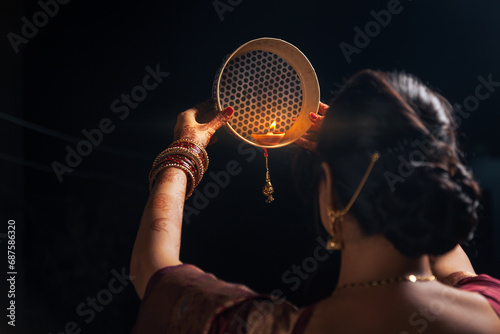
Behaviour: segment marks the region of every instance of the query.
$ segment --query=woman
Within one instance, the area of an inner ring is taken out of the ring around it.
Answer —
[[[446,100],[410,76],[366,70],[352,77],[330,104],[331,111],[324,115],[328,107],[322,103],[318,114],[309,115],[314,126],[297,143],[317,152],[321,158],[323,175],[319,187],[319,204],[322,223],[332,238],[327,246],[342,252],[339,282],[331,297],[301,310],[277,298],[259,295],[243,286],[225,283],[191,265],[183,265],[179,259],[180,238],[184,197],[195,187],[209,162],[201,146],[206,146],[214,132],[231,117],[233,110],[229,107],[206,123],[198,123],[195,116],[203,114],[206,105],[180,113],[175,130],[175,143],[158,157],[151,172],[151,194],[146,206],[132,255],[131,274],[142,303],[134,333],[423,333],[500,333],[500,281],[485,275],[476,275],[466,255],[458,245],[470,239],[477,221],[479,186],[461,162],[457,146],[451,106]]]

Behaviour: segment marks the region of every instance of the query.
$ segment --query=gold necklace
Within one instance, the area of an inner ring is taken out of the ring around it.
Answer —
[[[408,281],[413,283],[418,282],[428,282],[433,281],[437,278],[433,275],[431,276],[409,275],[401,276],[394,278],[389,279],[375,280],[363,283],[353,283],[345,284],[341,286],[336,288],[334,292],[339,290],[360,287],[372,287],[383,286],[395,283],[400,282]]]

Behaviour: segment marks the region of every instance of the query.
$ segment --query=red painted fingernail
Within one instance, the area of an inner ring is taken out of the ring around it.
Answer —
[[[227,107],[225,112],[227,117],[229,117],[233,115],[234,111],[235,110],[231,107]]]
[[[311,111],[310,116],[311,118],[315,119],[315,120],[319,118],[318,115],[312,112]]]

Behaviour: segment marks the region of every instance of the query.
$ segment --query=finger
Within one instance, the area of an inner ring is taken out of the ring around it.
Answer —
[[[311,127],[310,127],[309,131],[319,131],[322,125],[324,120],[324,116],[319,115],[314,113],[310,113],[309,118],[312,123]]]
[[[313,142],[302,137],[299,137],[294,143],[308,150],[313,152],[317,152],[317,143],[315,142]]]
[[[214,132],[220,128],[223,125],[230,119],[234,112],[234,109],[231,107],[227,107],[219,113],[208,123],[207,122],[207,127],[213,131]]]
[[[325,115],[329,108],[329,105],[328,105],[324,103],[320,102],[319,109],[318,108],[318,113],[321,115]]]
[[[324,116],[322,116],[317,114],[313,112],[312,111],[309,115],[309,119],[313,124],[318,123],[316,122]]]

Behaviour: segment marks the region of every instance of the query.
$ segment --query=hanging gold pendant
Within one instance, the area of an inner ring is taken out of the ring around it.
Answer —
[[[266,183],[263,188],[262,191],[263,195],[268,197],[267,198],[265,201],[267,203],[271,203],[274,199],[272,195],[274,193],[274,189],[269,179],[266,179]]]
[[[268,197],[265,201],[266,203],[270,203],[275,200],[274,199],[272,195],[274,193],[274,189],[271,183],[269,170],[268,165],[268,153],[266,148],[264,148],[264,154],[266,162],[266,182],[262,190],[263,195]]]

